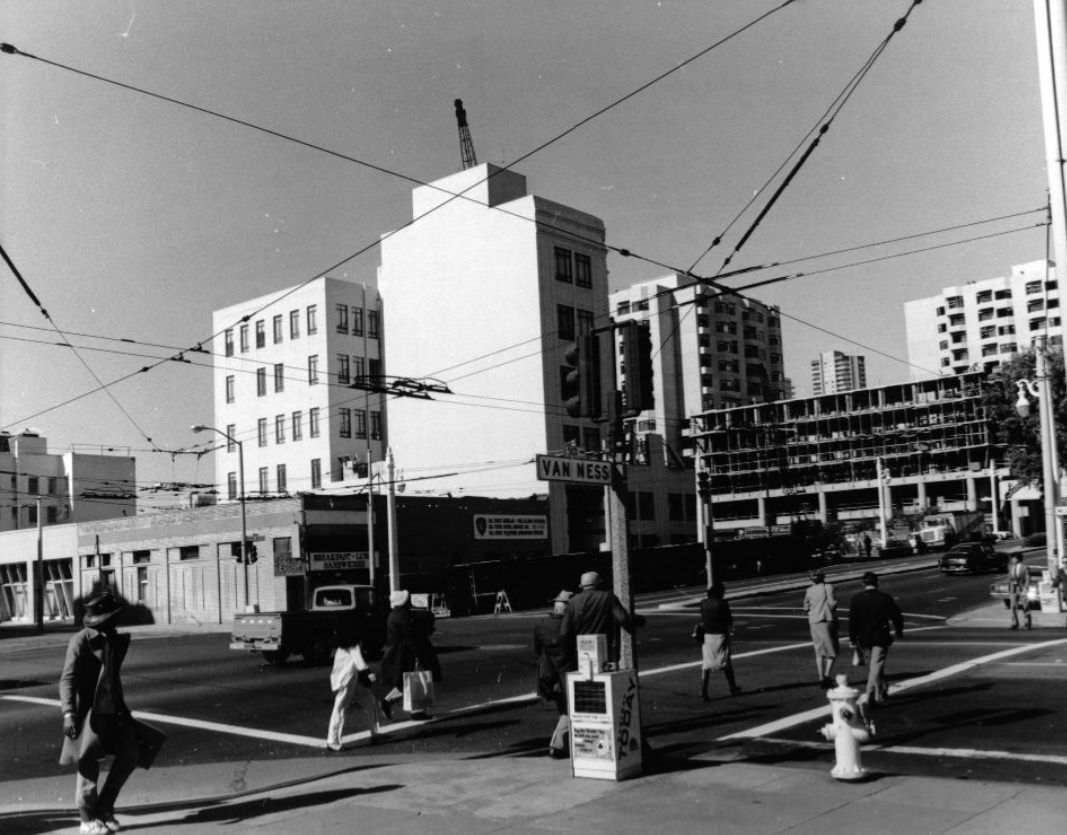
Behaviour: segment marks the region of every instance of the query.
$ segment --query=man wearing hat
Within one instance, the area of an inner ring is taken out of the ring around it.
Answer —
[[[581,591],[571,599],[562,620],[560,631],[560,638],[566,648],[570,662],[576,666],[576,636],[587,634],[605,634],[607,641],[608,657],[617,662],[619,657],[619,645],[620,627],[632,634],[635,628],[645,626],[645,617],[628,612],[614,593],[601,588],[601,580],[596,571],[582,573],[580,580]]]
[[[115,617],[124,607],[111,592],[106,591],[86,601],[82,623],[84,628],[71,638],[59,683],[64,739],[60,763],[77,765],[76,796],[81,822],[79,832],[85,835],[105,835],[121,828],[114,816],[115,803],[123,785],[138,763],[138,745],[133,721],[124,699],[120,668],[129,648],[130,635],[115,632]],[[114,757],[102,789],[98,793],[99,761],[106,754]]]
[[[571,591],[563,590],[552,600],[553,608],[549,615],[538,622],[534,629],[534,650],[538,657],[537,686],[539,695],[556,705],[559,716],[557,724],[549,743],[549,757],[560,758],[567,756],[569,744],[568,740],[570,729],[566,698],[566,684],[565,673],[575,668],[570,663],[567,651],[560,639],[560,627],[569,602],[574,596]]]
[[[889,647],[893,640],[891,628],[898,639],[903,638],[903,621],[902,614],[894,598],[878,589],[878,576],[872,572],[866,572],[862,578],[864,590],[851,598],[849,609],[849,637],[851,646],[860,648],[869,671],[866,689],[867,700],[873,704],[884,703],[888,696],[888,688],[885,678],[884,669]]]

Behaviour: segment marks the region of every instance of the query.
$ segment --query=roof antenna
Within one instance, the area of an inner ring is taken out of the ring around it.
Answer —
[[[462,163],[463,171],[478,165],[468,125],[466,112],[463,106],[462,100],[457,98],[454,102],[459,134]]]

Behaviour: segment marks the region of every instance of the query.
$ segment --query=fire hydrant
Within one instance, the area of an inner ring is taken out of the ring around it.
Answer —
[[[837,687],[826,691],[832,710],[831,722],[820,729],[825,738],[835,742],[836,763],[830,774],[837,780],[854,780],[863,779],[866,773],[861,764],[860,744],[868,741],[874,733],[873,725],[867,721],[865,709],[866,696],[861,696],[860,691],[848,686],[847,675],[841,674],[836,676]]]

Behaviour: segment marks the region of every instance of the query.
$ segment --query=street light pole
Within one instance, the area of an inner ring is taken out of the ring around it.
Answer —
[[[191,430],[195,433],[206,431],[214,431],[237,446],[239,461],[239,498],[241,522],[241,535],[240,550],[243,575],[244,598],[245,610],[250,611],[248,565],[247,542],[247,525],[246,498],[243,455],[243,443],[222,430],[212,426],[198,424],[192,426]]]
[[[1016,382],[1019,392],[1015,407],[1021,417],[1027,417],[1030,412],[1030,404],[1027,395],[1036,399],[1038,404],[1039,426],[1042,465],[1046,539],[1046,553],[1047,567],[1054,575],[1059,565],[1058,540],[1058,519],[1056,515],[1057,489],[1055,468],[1056,452],[1050,412],[1051,399],[1047,374],[1044,336],[1039,336],[1034,339],[1035,351],[1035,380],[1020,380]]]

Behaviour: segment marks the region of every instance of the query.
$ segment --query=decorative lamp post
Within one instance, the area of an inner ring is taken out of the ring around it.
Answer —
[[[250,612],[249,595],[248,560],[246,498],[243,455],[243,443],[222,430],[212,426],[198,424],[190,427],[192,432],[214,431],[237,446],[239,459],[239,497],[241,516],[241,538],[240,549],[243,578],[245,610]]]

